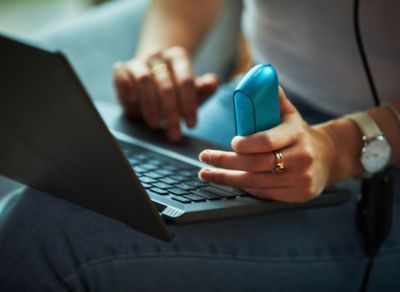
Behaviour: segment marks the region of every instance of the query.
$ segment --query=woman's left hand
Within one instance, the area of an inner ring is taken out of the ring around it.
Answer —
[[[280,98],[282,123],[276,127],[244,137],[235,137],[232,141],[233,152],[213,150],[205,150],[199,155],[200,160],[215,167],[202,169],[198,175],[201,179],[220,184],[233,186],[244,190],[254,196],[265,199],[270,199],[288,202],[305,202],[319,195],[330,182],[331,173],[335,158],[335,147],[332,138],[319,127],[307,125],[297,110],[286,97],[281,87],[279,93]],[[284,168],[283,172],[273,172],[276,166],[275,153],[283,153]]]

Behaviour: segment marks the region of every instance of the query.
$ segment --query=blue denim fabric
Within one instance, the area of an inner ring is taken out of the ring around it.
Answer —
[[[171,227],[176,236],[172,243],[165,243],[139,233],[116,221],[39,191],[29,189],[22,195],[0,231],[0,291],[253,291],[359,291],[367,262],[355,222],[355,199],[344,205],[305,210],[296,210],[254,217]],[[232,106],[231,97],[233,83],[221,88],[214,97],[204,104],[200,111],[199,126],[189,134],[227,146],[233,134]],[[396,201],[394,223],[391,233],[376,261],[371,280],[371,291],[393,291],[399,289],[400,280],[397,275],[400,267],[400,214],[399,210],[400,182],[396,180]],[[400,178],[400,171],[396,170],[396,177]],[[304,116],[308,115],[304,107]]]

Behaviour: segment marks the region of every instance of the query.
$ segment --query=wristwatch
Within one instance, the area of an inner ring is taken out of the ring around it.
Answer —
[[[376,123],[371,117],[368,113],[362,112],[357,112],[352,114],[344,116],[355,122],[363,133],[363,139],[364,145],[362,149],[361,156],[361,162],[363,166],[364,170],[363,177],[371,177],[372,175],[381,171],[387,166],[390,160],[391,154],[391,146]]]

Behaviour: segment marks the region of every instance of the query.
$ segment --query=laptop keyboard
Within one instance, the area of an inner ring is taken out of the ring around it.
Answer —
[[[128,144],[122,141],[118,141],[121,148],[142,184],[145,189],[153,195],[167,197],[178,202],[186,204],[227,199],[234,199],[238,197],[246,196],[246,193],[232,187],[213,184],[208,182],[201,181],[198,177],[199,168],[194,166],[132,144]]]

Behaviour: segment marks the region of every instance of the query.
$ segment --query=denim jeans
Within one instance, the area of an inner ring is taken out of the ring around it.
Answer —
[[[172,242],[166,243],[142,234],[117,221],[36,190],[28,189],[18,199],[12,211],[2,223],[0,231],[0,291],[359,291],[366,268],[367,260],[355,221],[355,199],[343,205],[282,212],[272,214],[196,224],[169,226],[176,235]],[[229,147],[229,140],[233,136],[232,103],[232,83],[220,89],[201,109],[199,115],[199,127],[187,134],[206,139]],[[398,274],[400,267],[400,210],[399,206],[400,186],[400,172],[397,168],[395,211],[392,230],[377,259],[370,280],[370,291],[391,291],[399,289],[400,281]],[[313,123],[328,117],[322,113],[310,114],[314,110],[303,104],[293,101],[308,119],[314,118]]]

